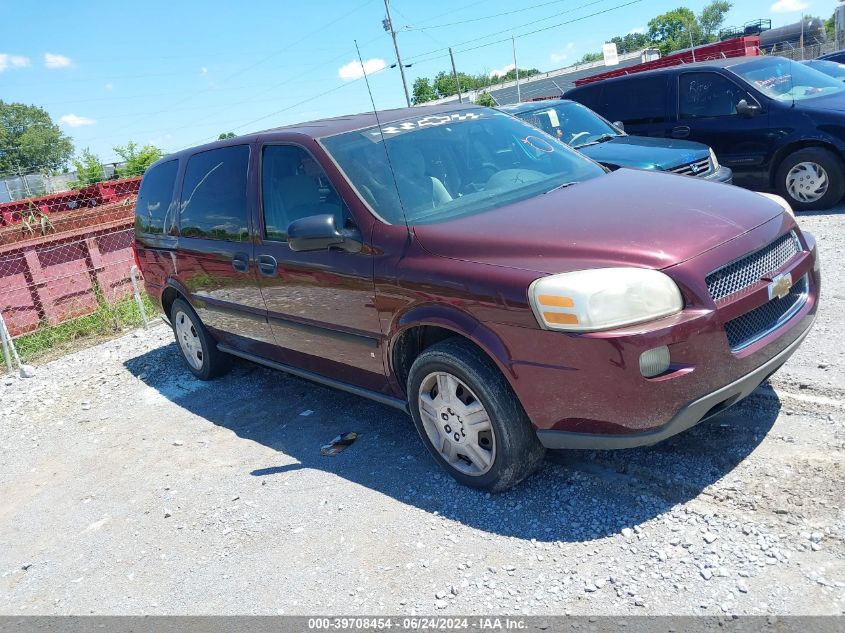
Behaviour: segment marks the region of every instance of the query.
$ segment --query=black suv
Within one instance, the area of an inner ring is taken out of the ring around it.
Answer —
[[[829,208],[841,200],[845,190],[843,159],[845,152],[845,84],[807,66],[780,57],[742,57],[704,62],[639,73],[585,85],[569,91],[565,97],[582,103],[612,121],[622,121],[629,133],[643,136],[691,139],[714,148],[720,162],[733,170],[735,184],[759,189],[774,189],[796,208],[801,210]]]

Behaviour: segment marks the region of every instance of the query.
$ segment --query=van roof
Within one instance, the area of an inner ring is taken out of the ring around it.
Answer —
[[[651,77],[663,74],[669,74],[677,72],[686,72],[692,70],[700,70],[710,68],[727,68],[748,62],[771,59],[769,57],[757,56],[743,56],[730,58],[710,60],[685,64],[679,64],[657,69],[631,73],[615,77],[605,79],[579,86],[567,91],[566,96],[591,86],[596,86],[618,81],[623,81],[637,77]]]
[[[384,124],[400,121],[411,118],[437,115],[480,107],[470,104],[450,104],[412,107],[378,111],[378,119],[372,111],[368,112],[315,120],[272,128],[231,138],[191,147],[169,154],[156,162],[162,162],[216,148],[255,142],[259,139],[265,141],[288,137],[292,134],[300,134],[316,139],[375,126],[379,123]]]

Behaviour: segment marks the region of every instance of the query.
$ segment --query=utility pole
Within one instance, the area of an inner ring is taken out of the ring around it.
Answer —
[[[518,100],[518,103],[521,103],[521,94],[519,78],[519,72],[516,55],[515,46],[515,39],[512,35],[512,43],[513,55],[516,77],[516,84]]]
[[[384,3],[387,17],[383,22],[384,29],[390,33],[392,38],[397,59],[397,64],[399,68],[403,85],[407,106],[411,108],[411,102],[405,75],[404,68],[401,58],[395,31],[393,24],[389,6],[389,0],[384,0]]]
[[[460,85],[458,75],[456,69],[452,48],[450,46],[449,51],[451,60],[453,76],[457,92],[459,103],[463,103]]]

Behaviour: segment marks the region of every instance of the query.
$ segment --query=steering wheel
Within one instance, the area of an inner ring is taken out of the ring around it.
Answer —
[[[571,145],[575,143],[575,141],[584,136],[588,136],[589,132],[584,131],[577,133],[573,134],[569,141],[568,145],[569,144]]]

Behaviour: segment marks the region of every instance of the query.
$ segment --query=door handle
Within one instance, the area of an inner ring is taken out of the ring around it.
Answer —
[[[234,253],[232,260],[232,266],[237,272],[246,273],[249,271],[249,255],[246,253]]]
[[[263,276],[274,277],[277,272],[277,261],[274,256],[266,255],[260,255],[257,260],[259,271]]]
[[[679,139],[688,138],[691,133],[691,128],[688,126],[676,126],[672,131],[672,136]]]

